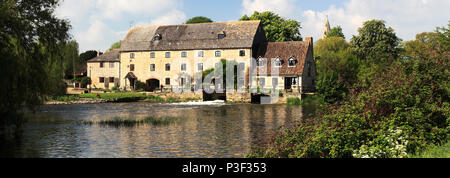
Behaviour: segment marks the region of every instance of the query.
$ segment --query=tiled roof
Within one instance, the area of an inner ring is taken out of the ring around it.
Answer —
[[[119,49],[114,49],[92,59],[87,61],[88,62],[120,62],[120,58]]]
[[[257,54],[258,58],[262,58],[265,62],[263,66],[257,67],[255,69],[252,73],[255,74],[256,72],[260,75],[266,75],[271,73],[271,66],[274,65],[274,61],[279,58],[282,64],[278,71],[280,76],[293,75],[302,75],[304,66],[306,61],[307,57],[312,57],[312,42],[308,41],[313,39],[306,37],[309,39],[306,41],[302,41],[280,42],[270,42],[260,46]],[[288,64],[290,58],[292,58],[298,61],[294,67],[289,67]],[[266,68],[266,71],[262,70],[262,68]]]
[[[125,38],[122,42],[121,51],[149,51],[153,50],[157,51],[172,50],[212,49],[252,48],[257,31],[262,29],[260,26],[260,21],[238,21],[234,22],[221,22],[211,23],[189,24],[158,26],[135,27],[131,29]],[[153,40],[157,34],[161,36],[161,40]],[[219,34],[225,34],[225,38],[219,39],[218,37]]]

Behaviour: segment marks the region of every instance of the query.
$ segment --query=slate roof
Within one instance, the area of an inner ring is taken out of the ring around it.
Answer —
[[[263,30],[260,27],[260,21],[237,21],[233,22],[217,22],[211,23],[189,24],[158,26],[135,27],[131,29],[121,44],[121,51],[157,51],[180,50],[211,49],[226,49],[249,48],[253,47],[254,40],[258,30]],[[161,35],[162,39],[160,40],[154,40],[155,35]],[[219,39],[218,37],[219,34],[225,34],[225,38]]]
[[[308,41],[313,39],[307,37],[307,41],[301,41],[279,42],[269,42],[262,45],[260,47],[257,54],[258,58],[261,58],[265,60],[265,64],[263,66],[257,67],[253,70],[253,74],[257,73],[260,75],[267,75],[271,73],[271,67],[274,63],[274,61],[278,58],[281,60],[282,64],[279,70],[279,76],[294,75],[302,75],[305,64],[307,57],[312,57],[312,42]],[[291,58],[297,60],[297,64],[293,67],[288,67],[288,60]],[[260,69],[264,67],[266,71]]]
[[[118,49],[114,49],[109,51],[101,55],[87,61],[88,63],[91,62],[120,62],[120,53],[119,55],[120,50]]]

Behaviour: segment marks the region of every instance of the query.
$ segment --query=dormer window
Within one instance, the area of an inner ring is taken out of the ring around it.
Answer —
[[[157,41],[162,40],[162,35],[160,34],[156,34],[154,37],[154,41]]]
[[[256,62],[256,66],[263,66],[265,61],[263,58],[258,58]]]
[[[226,35],[225,31],[222,33],[218,34],[218,39],[222,39],[226,37]]]
[[[295,67],[296,63],[297,65],[297,60],[292,57],[288,60],[289,67]]]
[[[275,67],[281,67],[282,65],[282,60],[281,62],[280,58],[278,58],[274,61]]]

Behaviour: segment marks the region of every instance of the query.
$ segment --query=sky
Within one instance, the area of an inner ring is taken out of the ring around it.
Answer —
[[[314,40],[320,39],[327,15],[332,27],[341,26],[347,40],[357,33],[357,29],[362,26],[363,22],[372,19],[380,19],[385,20],[387,25],[393,28],[398,36],[405,41],[414,39],[417,33],[433,31],[437,26],[446,26],[450,19],[450,0],[318,0],[314,1],[310,0],[226,0],[222,1],[214,0],[63,0],[55,11],[58,17],[69,20],[72,26],[71,35],[79,44],[80,53],[89,50],[96,50],[105,51],[115,42],[123,39],[131,27],[135,26],[158,25],[181,24],[191,17],[200,16],[206,16],[217,22],[236,21],[245,14],[250,15],[255,11],[272,11],[285,18],[299,21],[302,27],[299,31],[303,37],[312,36]]]

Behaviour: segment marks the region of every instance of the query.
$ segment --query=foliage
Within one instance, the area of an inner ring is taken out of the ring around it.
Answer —
[[[301,123],[297,128],[285,130],[277,135],[265,150],[255,151],[249,154],[254,157],[367,157],[371,158],[404,157],[420,153],[430,145],[442,145],[448,142],[450,127],[450,109],[449,98],[450,86],[448,78],[450,65],[447,51],[438,50],[434,55],[425,55],[409,60],[392,59],[392,61],[382,60],[376,62],[370,61],[360,64],[357,80],[349,89],[349,95],[340,102],[329,105],[314,119],[309,123]],[[439,33],[440,48],[449,48],[445,45],[449,38],[445,34],[449,29],[441,29],[436,33]]]
[[[84,98],[99,99],[97,98],[104,99],[123,99],[128,98],[132,99],[135,98],[139,98],[143,99],[147,97],[145,94],[146,93],[86,93],[84,94],[80,94],[79,96],[80,98]]]
[[[302,39],[300,32],[301,24],[297,21],[289,19],[285,19],[274,13],[269,11],[259,12],[255,11],[250,17],[245,15],[240,19],[241,21],[250,20],[260,20],[263,28],[266,34],[267,40],[271,42],[294,41],[301,41]]]
[[[88,120],[81,122],[87,125],[92,125],[94,124],[106,126],[110,126],[117,127],[126,126],[130,127],[137,126],[145,124],[160,125],[169,125],[180,119],[172,118],[161,118],[147,117],[143,119],[111,119],[94,121]]]
[[[327,37],[327,38],[318,40],[314,47],[316,62],[316,68],[318,75],[316,88],[318,92],[323,98],[325,102],[333,103],[340,101],[348,96],[349,89],[356,81],[357,75],[358,73],[359,61],[355,56],[351,54],[350,46],[342,37]]]
[[[90,83],[91,85],[91,81],[92,82],[90,77],[84,77],[80,79],[81,86],[82,88],[86,88]]]
[[[358,29],[358,36],[353,36],[350,42],[352,47],[353,51],[359,59],[365,60],[377,64],[383,62],[390,62],[398,57],[399,53],[398,45],[399,45],[401,40],[396,35],[394,31],[391,27],[387,28],[383,20],[371,20],[363,23],[363,27]]]
[[[135,88],[133,89],[140,91],[141,91],[145,90],[146,86],[146,83],[140,81],[136,81],[135,86]]]
[[[447,142],[447,143],[440,146],[438,145],[432,145],[428,147],[422,152],[418,154],[412,155],[408,155],[408,157],[415,158],[450,158],[450,142]]]
[[[121,41],[122,43],[121,39],[120,41],[113,43],[110,47],[108,51],[111,50],[115,49],[119,49],[121,46]]]
[[[98,53],[97,51],[93,50],[89,50],[87,51],[86,51],[80,54],[79,57],[80,55],[80,60],[83,61],[83,62],[85,65],[87,61],[96,57],[97,57]]]
[[[295,97],[296,98],[287,98],[286,100],[287,104],[292,105],[301,105],[301,100],[299,98]]]
[[[20,121],[18,111],[22,106],[33,106],[42,102],[45,95],[49,94],[54,86],[63,86],[62,78],[61,57],[64,55],[57,44],[66,44],[69,37],[68,32],[70,26],[67,21],[56,18],[54,14],[55,8],[58,4],[58,0],[46,0],[38,1],[24,0],[20,1],[12,0],[3,0],[0,4],[0,54],[1,58],[0,63],[0,82],[1,86],[0,93],[0,113],[3,117],[0,121],[0,136],[3,136],[3,126],[8,125],[13,125],[20,126]]]
[[[327,39],[329,37],[340,37],[345,39],[345,37],[342,31],[342,28],[339,26],[335,27],[333,27],[327,35]]]
[[[190,24],[203,23],[207,23],[214,22],[211,19],[203,16],[198,16],[194,17],[190,19],[189,19],[184,23],[186,24]]]

